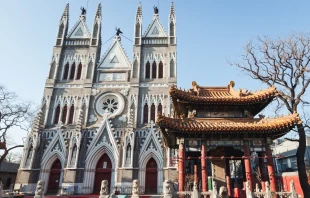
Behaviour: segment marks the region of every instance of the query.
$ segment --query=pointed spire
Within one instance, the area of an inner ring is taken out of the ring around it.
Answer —
[[[172,2],[171,5],[170,12],[170,16],[174,15],[174,2]]]
[[[64,17],[68,17],[69,15],[69,4],[70,3],[66,4],[66,6],[62,16]]]
[[[142,16],[142,7],[141,2],[139,2],[136,14],[136,17],[141,16]]]
[[[101,2],[98,6],[96,14],[96,17],[101,17]]]

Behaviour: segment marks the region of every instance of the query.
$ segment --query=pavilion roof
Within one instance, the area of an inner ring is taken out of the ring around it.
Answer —
[[[199,86],[194,80],[192,83],[192,88],[187,91],[179,89],[175,86],[171,86],[170,90],[170,94],[172,98],[181,100],[186,101],[190,103],[207,104],[232,104],[236,105],[237,104],[241,105],[244,104],[246,105],[258,103],[269,103],[275,97],[277,92],[275,87],[271,87],[264,90],[259,91],[252,93],[245,89],[240,89],[237,91],[233,89],[234,85],[233,81],[230,82],[228,86],[218,87],[207,87]]]
[[[186,134],[197,133],[210,134],[248,134],[259,133],[260,135],[265,134],[271,137],[275,138],[279,137],[283,135],[289,131],[298,123],[302,122],[297,113],[294,113],[289,115],[276,118],[215,118],[185,118],[183,119],[166,117],[162,115],[158,115],[157,119],[157,123],[166,137],[169,136],[169,133],[181,134],[185,135]]]

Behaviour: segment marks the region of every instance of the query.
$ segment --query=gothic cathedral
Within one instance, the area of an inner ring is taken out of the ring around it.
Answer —
[[[86,23],[85,11],[81,15],[76,23],[69,32],[69,5],[66,6],[61,18],[45,85],[41,109],[35,119],[33,127],[26,140],[15,188],[25,192],[34,192],[38,180],[45,180],[45,193],[54,194],[62,194],[66,193],[82,194],[99,193],[102,180],[108,180],[110,191],[119,186],[131,186],[134,179],[138,179],[143,193],[161,193],[163,181],[168,178],[174,181],[178,179],[175,160],[178,150],[171,148],[165,148],[159,127],[155,125],[157,114],[171,115],[173,111],[169,90],[170,86],[177,83],[176,36],[176,19],[173,2],[170,9],[167,33],[160,21],[157,8],[154,9],[154,17],[142,35],[142,5],[138,5],[134,26],[133,45],[133,56],[131,61],[127,56],[118,31],[105,53],[101,57],[101,31],[102,27],[101,14],[101,4],[98,7],[90,33]]]

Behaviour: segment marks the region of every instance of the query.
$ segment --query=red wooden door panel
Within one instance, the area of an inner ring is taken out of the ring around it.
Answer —
[[[102,180],[107,180],[108,182],[109,190],[111,185],[111,180],[112,164],[110,159],[107,154],[103,154],[103,155],[99,160],[96,167],[95,177],[94,188],[94,193],[98,193],[100,192],[101,184]]]
[[[59,186],[61,171],[61,163],[58,158],[53,164],[51,168],[51,170],[47,187],[47,193],[51,193],[56,194],[58,190]]]
[[[157,193],[157,166],[156,162],[152,157],[148,162],[146,168],[146,173],[145,188],[145,192],[148,193]]]

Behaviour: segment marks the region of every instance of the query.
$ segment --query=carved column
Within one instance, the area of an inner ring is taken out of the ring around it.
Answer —
[[[252,184],[252,178],[251,169],[250,156],[250,152],[248,143],[249,143],[248,141],[244,141],[244,155],[245,159],[244,157],[245,174],[246,181],[248,181],[250,186],[250,190],[253,191]]]
[[[229,161],[230,160],[226,159],[226,167],[225,169],[226,181],[228,193],[229,196],[232,196],[231,179],[230,170],[230,166]]]
[[[206,151],[206,145],[202,144],[201,153],[201,170],[202,174],[201,172],[202,179],[201,177],[202,181],[202,191],[205,192],[207,191],[207,176],[208,172],[207,172]]]
[[[267,181],[266,175],[266,171],[265,167],[264,158],[262,158],[266,155],[262,152],[260,153],[259,154],[259,167],[261,175],[261,182],[262,190],[264,193],[266,189],[265,185],[266,180]]]
[[[272,152],[269,145],[267,143],[266,148],[267,163],[268,173],[270,184],[271,191],[276,192],[276,182],[274,169],[274,165],[272,156]]]
[[[184,164],[185,160],[184,159],[185,155],[184,157],[184,143],[180,143],[179,146],[179,157],[178,162],[179,178],[179,191],[184,191],[184,178],[185,180]]]

